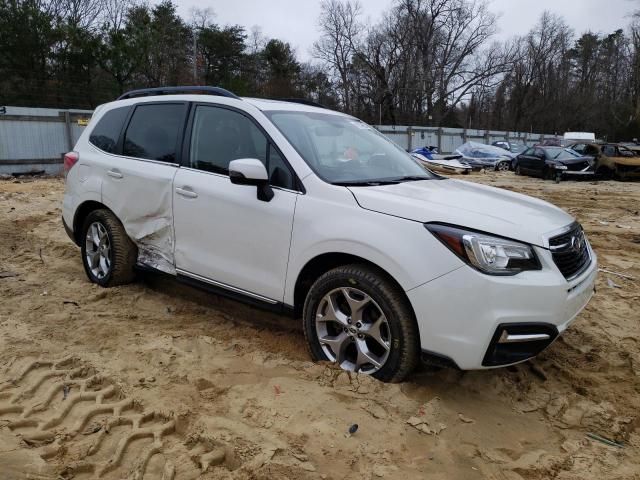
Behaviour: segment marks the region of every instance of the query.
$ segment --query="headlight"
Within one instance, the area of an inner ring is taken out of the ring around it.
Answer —
[[[447,225],[439,224],[424,224],[428,230],[463,261],[471,266],[484,273],[494,275],[514,275],[526,270],[540,270],[541,266],[531,246],[520,242]]]

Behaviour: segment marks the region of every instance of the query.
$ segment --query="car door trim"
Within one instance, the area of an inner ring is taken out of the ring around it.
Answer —
[[[204,174],[211,175],[223,178],[229,179],[229,175],[204,170],[200,170],[195,168],[182,166],[180,170],[195,172],[200,174]],[[298,190],[294,190],[288,189],[284,187],[280,187],[271,185],[271,189],[303,195],[305,193]]]
[[[281,302],[268,298],[227,284],[213,280],[203,276],[196,274],[177,268],[176,269],[177,274],[185,276],[195,280],[239,294],[273,305],[277,305]]]

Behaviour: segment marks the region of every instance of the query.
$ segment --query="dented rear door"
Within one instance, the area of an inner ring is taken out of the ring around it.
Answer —
[[[172,211],[172,185],[178,166],[179,146],[182,140],[184,122],[187,110],[187,103],[143,103],[136,106],[129,119],[122,138],[121,155],[103,155],[101,160],[102,176],[102,200],[119,218],[131,239],[136,243],[139,252],[138,263],[169,273],[175,273],[173,216]]]

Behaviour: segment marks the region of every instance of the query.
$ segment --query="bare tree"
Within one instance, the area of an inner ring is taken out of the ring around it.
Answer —
[[[357,51],[356,47],[362,27],[359,18],[363,9],[357,0],[322,0],[319,24],[321,35],[320,39],[314,43],[313,50],[314,57],[326,63],[337,75],[343,106],[346,111],[352,111],[350,73],[353,56]]]

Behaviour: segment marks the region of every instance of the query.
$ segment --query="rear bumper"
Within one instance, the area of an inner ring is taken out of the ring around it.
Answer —
[[[537,253],[543,266],[543,270],[526,272],[510,277],[501,277],[485,275],[465,266],[407,292],[418,320],[422,350],[430,355],[449,359],[461,369],[481,369],[507,365],[524,361],[536,355],[549,345],[571,324],[593,295],[597,269],[597,258],[592,251],[592,262],[584,272],[570,282],[565,279],[555,265],[548,250],[537,248]],[[521,335],[540,335],[529,341],[513,341],[522,339]]]
[[[64,216],[62,216],[62,221],[65,231],[69,237],[73,242],[75,244],[79,246],[74,234],[73,230],[68,226],[66,221],[65,220]]]

